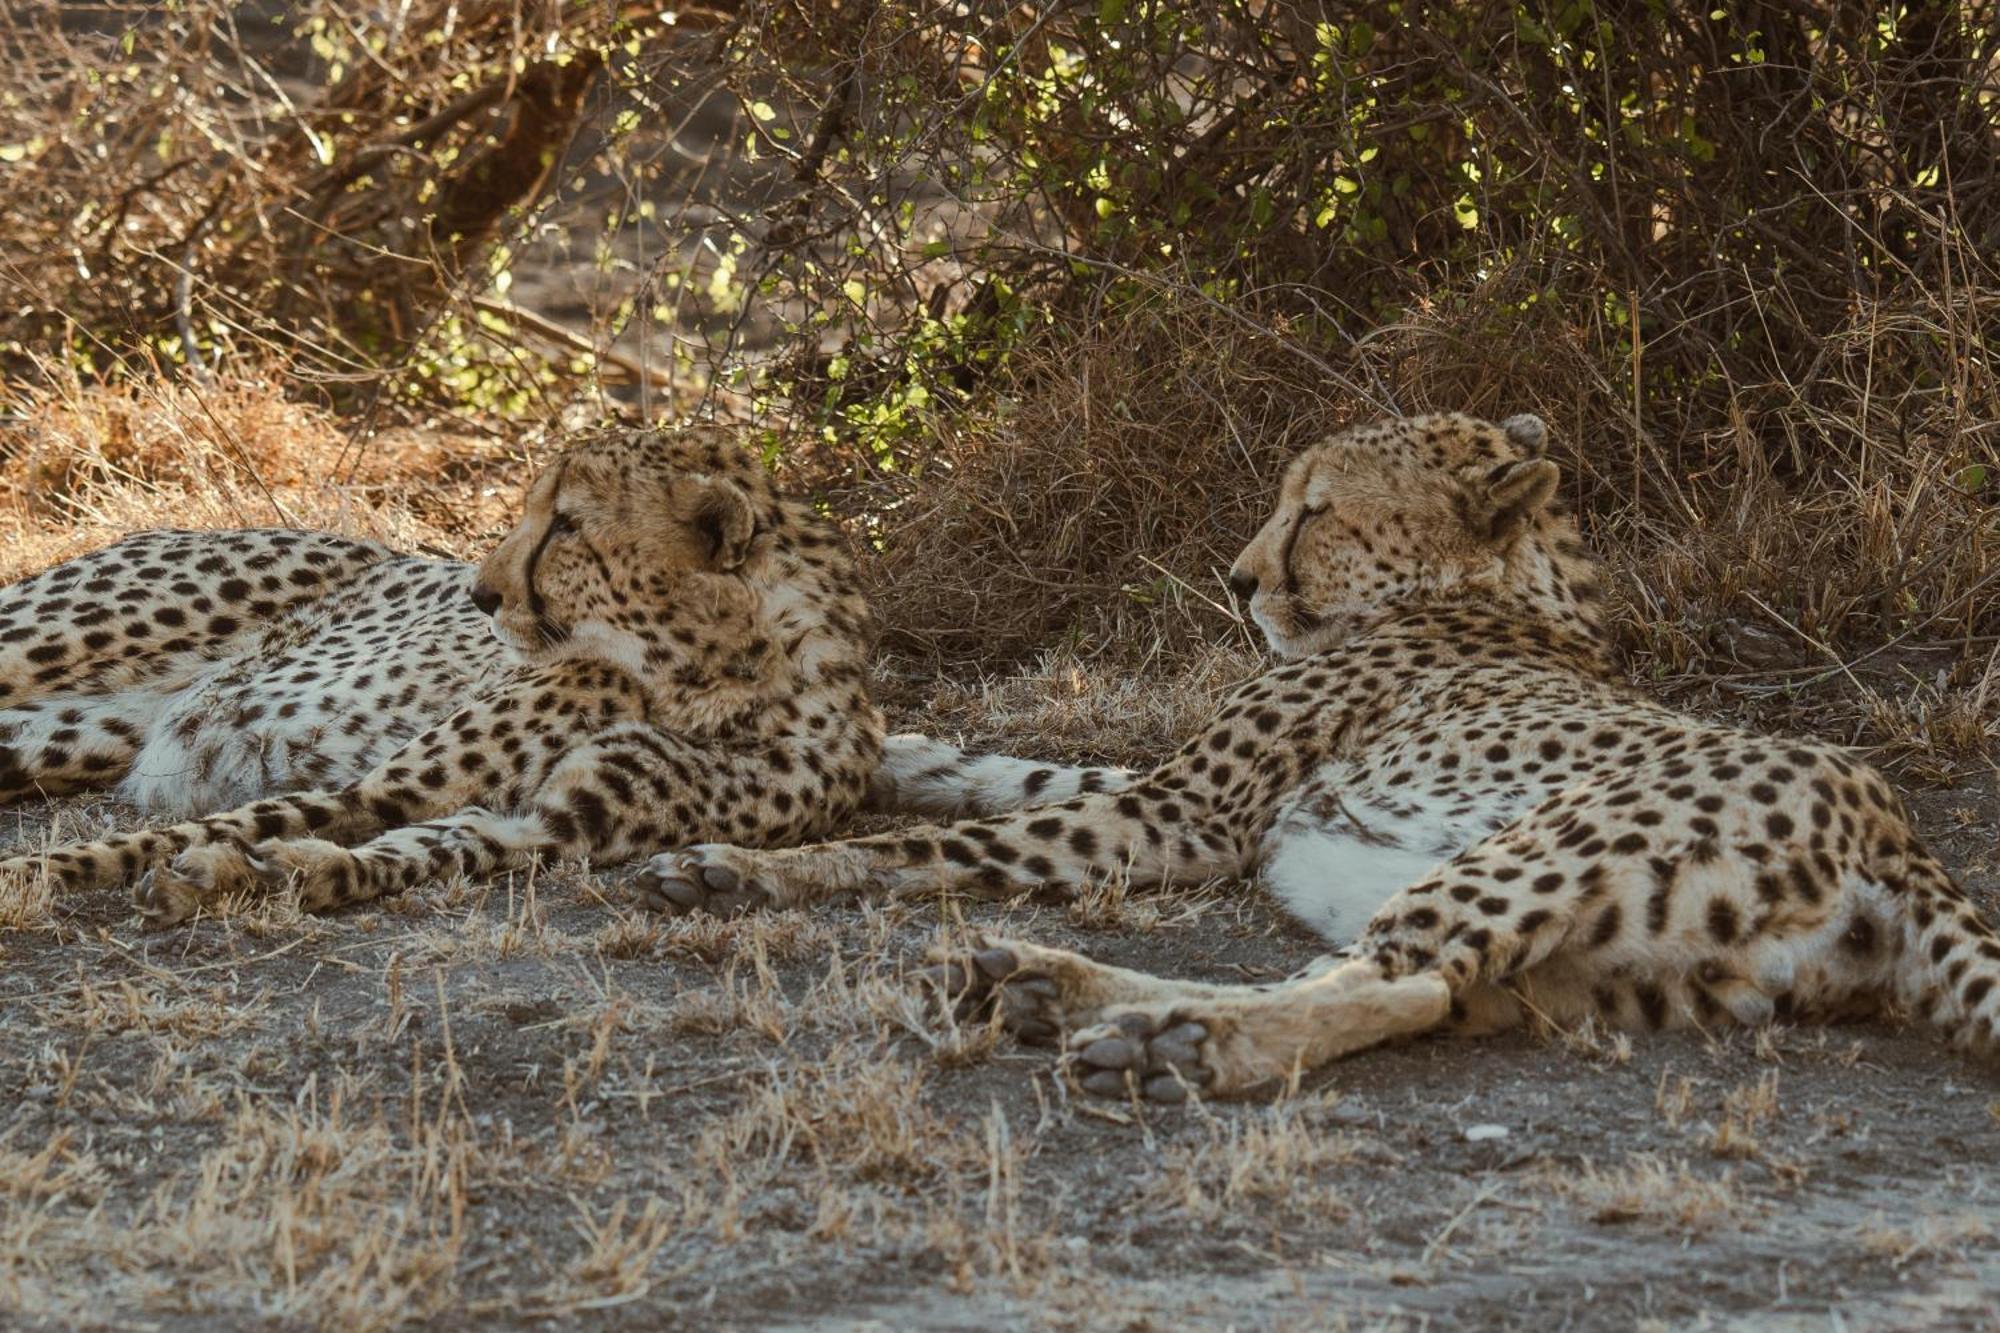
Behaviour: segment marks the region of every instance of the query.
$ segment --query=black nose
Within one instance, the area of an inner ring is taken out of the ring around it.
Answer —
[[[1227,580],[1230,591],[1237,599],[1248,601],[1256,592],[1260,582],[1254,575],[1232,570]]]
[[[482,583],[475,582],[469,593],[470,599],[483,614],[491,615],[499,606],[502,599],[500,595]]]

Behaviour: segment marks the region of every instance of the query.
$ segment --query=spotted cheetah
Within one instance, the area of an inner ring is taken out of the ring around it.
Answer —
[[[718,432],[692,429],[669,435],[608,430],[571,448],[530,487],[523,517],[470,578],[465,567],[412,570],[379,548],[298,534],[223,535],[209,567],[194,558],[212,547],[185,534],[160,534],[50,572],[16,598],[13,624],[68,619],[49,667],[77,662],[74,672],[15,684],[16,698],[41,684],[60,693],[17,705],[40,728],[12,762],[48,790],[58,757],[83,776],[161,772],[155,753],[187,754],[217,726],[295,722],[317,692],[316,732],[277,765],[285,777],[338,771],[392,730],[375,709],[400,716],[451,682],[464,690],[451,709],[349,782],[253,801],[217,815],[0,861],[0,874],[45,872],[69,889],[105,887],[136,878],[135,905],[154,924],[178,923],[222,896],[298,884],[304,907],[318,911],[378,898],[445,874],[482,875],[544,853],[616,860],[706,837],[756,844],[822,836],[859,804],[880,751],[881,723],[864,690],[869,613],[836,533],[806,505],[781,497],[759,462]],[[76,639],[79,597],[119,604],[120,589],[174,580],[189,559],[215,590],[188,576],[186,635],[162,645],[134,612],[123,625],[127,641],[156,648],[172,669],[142,667],[143,653]],[[249,665],[227,664],[213,689],[206,656],[228,651],[244,631],[217,622],[250,574],[275,581],[268,629]],[[296,620],[277,596],[309,573],[347,585]],[[387,603],[360,638],[316,627],[366,595]],[[151,724],[135,699],[157,700],[191,672],[196,699],[223,698],[227,710],[174,697]],[[375,742],[343,748],[329,741],[346,717]],[[262,769],[216,779],[217,789],[267,780]],[[441,653],[461,658],[425,674],[412,661]],[[305,634],[313,651],[301,667],[285,643]],[[446,638],[417,652],[408,641],[442,627]],[[82,691],[111,689],[114,706]],[[409,634],[388,633],[400,614]]]
[[[1282,985],[1203,985],[1142,975],[1027,942],[988,937],[933,975],[967,1009],[990,1005],[1024,1038],[1066,1037],[1068,1057],[1087,1091],[1167,1100],[1252,1093],[1381,1040],[1442,1029],[1481,1033],[1536,1019],[1652,1028],[1860,1016],[1900,1005],[1970,1048],[1992,1052],[2000,1010],[2000,943],[1915,833],[1883,778],[1834,745],[1763,737],[1675,713],[1620,684],[1605,629],[1598,570],[1555,499],[1560,479],[1538,419],[1435,415],[1365,426],[1320,442],[1290,465],[1273,512],[1229,575],[1281,663],[1232,691],[1209,726],[1151,771],[1057,769],[901,737],[891,744],[878,796],[961,821],[781,852],[703,845],[650,862],[645,892],[667,910],[810,902],[833,893],[912,894],[950,888],[993,897],[1115,874],[1137,883],[1255,875],[1298,919],[1345,949]]]
[[[0,803],[106,787],[150,813],[186,817],[299,787],[342,785],[359,777],[455,706],[470,686],[514,658],[466,596],[470,565],[401,555],[373,542],[299,530],[146,531],[0,590]]]

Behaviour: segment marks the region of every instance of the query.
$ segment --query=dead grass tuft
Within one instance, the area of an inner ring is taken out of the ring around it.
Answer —
[[[1308,1103],[1289,1101],[1247,1116],[1208,1122],[1205,1138],[1172,1146],[1166,1153],[1160,1171],[1146,1191],[1151,1202],[1180,1211],[1210,1226],[1254,1213],[1322,1220],[1345,1217],[1350,1209],[1341,1190],[1341,1170],[1353,1162],[1359,1142],[1351,1136],[1328,1130]]]
[[[891,1055],[838,1049],[821,1062],[775,1068],[740,1111],[705,1134],[698,1157],[721,1178],[733,1179],[749,1169],[769,1175],[788,1163],[802,1164],[825,1176],[857,1181],[925,1182],[944,1172],[968,1168],[980,1160],[979,1148],[930,1108],[925,1099],[926,1070]]]
[[[1226,590],[1215,575],[1256,522],[1287,456],[1354,411],[1282,347],[1220,319],[1179,319],[1142,311],[1081,331],[1052,336],[1019,356],[996,424],[934,460],[914,493],[884,518],[874,592],[893,649],[949,665],[1003,666],[1058,644],[1084,655],[1112,654],[1128,666],[1175,654],[1230,633]]]
[[[0,434],[0,530],[9,550],[1,572],[12,578],[146,527],[308,526],[373,537],[403,548],[469,554],[505,522],[526,465],[487,439],[463,432],[405,426],[382,432],[362,448],[356,425],[288,396],[278,375],[243,369],[205,384],[162,378],[84,383],[71,372],[49,366],[40,382],[8,390],[0,404],[20,418]]]
[[[1585,1207],[1592,1221],[1602,1224],[1645,1223],[1691,1233],[1702,1233],[1738,1219],[1748,1207],[1732,1174],[1711,1178],[1695,1174],[1685,1163],[1671,1163],[1653,1154],[1632,1154],[1622,1166],[1600,1168],[1588,1162],[1575,1171],[1551,1168],[1546,1175],[1551,1189]]]

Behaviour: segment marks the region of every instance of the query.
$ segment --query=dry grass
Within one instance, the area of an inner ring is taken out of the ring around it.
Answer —
[[[407,549],[464,555],[476,551],[509,522],[522,478],[532,473],[533,437],[511,446],[469,432],[402,426],[363,441],[359,426],[289,398],[278,376],[245,369],[205,385],[156,377],[111,385],[82,383],[72,375],[47,367],[40,385],[10,388],[0,406],[20,418],[0,433],[0,575],[11,579],[145,527],[305,526],[370,537]]]
[[[1653,1154],[1635,1154],[1620,1165],[1601,1168],[1588,1162],[1575,1172],[1555,1171],[1548,1178],[1552,1189],[1583,1207],[1591,1221],[1603,1225],[1642,1223],[1700,1234],[1736,1221],[1748,1206],[1733,1176],[1706,1177],[1693,1171],[1687,1164],[1667,1161]]]
[[[1340,1179],[1355,1157],[1358,1139],[1331,1129],[1307,1102],[1294,1100],[1241,1119],[1208,1122],[1206,1138],[1180,1144],[1168,1152],[1148,1195],[1154,1202],[1213,1224],[1263,1215],[1281,1218],[1343,1219],[1352,1212]]]

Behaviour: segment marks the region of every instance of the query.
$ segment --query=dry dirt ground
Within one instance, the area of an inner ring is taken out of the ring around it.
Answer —
[[[1161,1111],[1088,1100],[1068,1088],[1049,1055],[940,1018],[908,976],[931,944],[980,925],[1070,944],[1117,962],[1211,978],[1277,978],[1314,955],[1314,944],[1244,885],[1128,896],[1111,884],[1064,903],[927,902],[668,923],[632,905],[620,873],[566,866],[491,884],[445,884],[383,909],[314,920],[272,907],[146,935],[111,894],[9,904],[0,940],[0,1325],[209,1328],[385,1325],[751,1328],[1996,1327],[2000,1284],[2000,1077],[1896,1026],[1636,1038],[1589,1032],[1415,1045],[1356,1056],[1276,1102]],[[1222,659],[1144,691],[1063,664],[983,686],[903,688],[900,723],[1024,751],[1140,758],[1188,728],[1241,661]],[[1995,785],[1965,780],[1916,794],[1925,828],[1988,905],[1996,907]],[[81,801],[8,811],[8,842],[129,820],[132,812]]]

